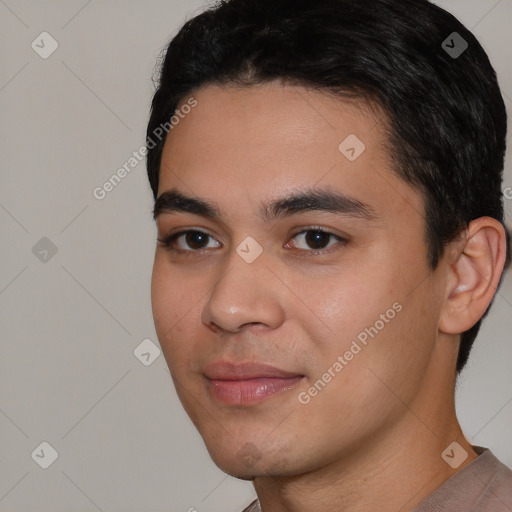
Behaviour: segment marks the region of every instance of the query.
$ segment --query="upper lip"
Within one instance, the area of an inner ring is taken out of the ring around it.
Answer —
[[[296,372],[292,372],[283,370],[267,364],[255,362],[242,362],[238,363],[227,361],[218,361],[207,365],[204,372],[207,378],[211,380],[245,380],[259,378],[288,378],[304,376]]]

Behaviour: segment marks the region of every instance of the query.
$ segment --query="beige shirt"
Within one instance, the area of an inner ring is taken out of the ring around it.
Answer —
[[[512,470],[503,464],[494,456],[490,450],[482,447],[474,446],[478,457],[453,475],[423,501],[410,512],[512,512]],[[241,512],[262,512],[257,499]]]

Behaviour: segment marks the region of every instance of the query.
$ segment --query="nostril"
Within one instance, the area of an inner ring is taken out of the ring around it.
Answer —
[[[223,336],[223,329],[213,322],[212,322],[205,324],[208,329],[209,329],[221,337]]]

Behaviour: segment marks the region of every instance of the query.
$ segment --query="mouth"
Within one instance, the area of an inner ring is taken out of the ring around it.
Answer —
[[[287,371],[265,364],[251,362],[238,364],[225,361],[219,361],[208,366],[205,371],[209,394],[216,400],[229,405],[252,405],[260,402],[274,395],[291,389],[298,385],[305,376],[301,374]]]

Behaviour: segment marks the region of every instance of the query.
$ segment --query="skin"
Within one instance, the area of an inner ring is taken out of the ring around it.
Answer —
[[[152,307],[158,337],[181,402],[203,439],[213,460],[225,473],[253,481],[263,512],[306,511],[410,510],[476,455],[457,422],[454,404],[455,367],[460,334],[481,318],[496,289],[505,259],[505,233],[500,223],[489,218],[476,219],[448,248],[435,272],[428,266],[423,197],[393,173],[389,154],[383,145],[386,117],[376,106],[352,103],[301,87],[274,82],[245,88],[206,86],[193,93],[199,104],[168,134],[163,153],[158,196],[170,189],[215,203],[223,215],[220,221],[185,212],[162,213],[156,217],[159,238],[191,228],[210,234],[205,248],[187,245],[185,236],[175,241],[174,248],[191,251],[186,255],[157,244],[152,283]],[[305,376],[297,386],[249,407],[222,404],[210,397],[204,372],[206,364],[219,360],[258,361]],[[376,214],[373,220],[321,211],[301,212],[268,222],[258,215],[261,204],[312,186],[325,186],[368,204]],[[305,406],[298,401],[299,393],[306,392],[349,347],[354,339],[397,302],[403,309]],[[325,238],[326,253],[313,253],[303,233],[313,225],[349,240],[343,244],[335,237]],[[237,254],[236,247],[249,235],[259,243],[264,252],[250,265]],[[355,134],[367,147],[352,163],[337,148],[349,134]],[[453,470],[440,455],[455,440],[468,452],[467,460]]]

